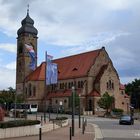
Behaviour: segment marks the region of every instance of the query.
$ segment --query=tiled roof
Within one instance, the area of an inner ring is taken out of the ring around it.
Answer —
[[[55,98],[64,97],[70,97],[72,93],[72,91],[70,90],[66,90],[65,92],[63,91],[52,92],[47,95],[47,99]],[[79,90],[76,90],[76,93],[79,95],[81,91],[81,89],[77,89]]]
[[[30,74],[27,76],[26,81],[35,81],[44,80],[45,78],[45,63],[43,63],[38,67],[37,67],[35,71],[34,71]]]
[[[100,97],[101,96],[99,92],[95,90],[92,90],[88,96]]]
[[[93,65],[95,61],[97,56],[98,56],[101,49],[97,49],[99,50],[96,50],[84,53],[71,56],[58,59],[53,60],[53,62],[58,64],[58,79],[60,80],[64,79],[68,79],[80,77],[85,76],[87,75],[90,68]],[[45,78],[45,62],[43,62],[39,67],[26,78],[27,81],[42,80],[46,79]]]

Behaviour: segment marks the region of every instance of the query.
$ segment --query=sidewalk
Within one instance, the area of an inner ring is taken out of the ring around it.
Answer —
[[[69,126],[61,128],[48,132],[42,134],[42,140],[70,140],[69,131],[70,124]],[[93,125],[89,124],[87,124],[86,129],[84,134],[82,134],[82,128],[79,129],[77,124],[75,127],[75,135],[76,136],[72,137],[72,140],[94,140],[94,129]],[[36,136],[21,137],[15,138],[11,138],[5,140],[39,140],[39,136],[38,135]],[[2,139],[0,140],[4,140],[6,139]]]

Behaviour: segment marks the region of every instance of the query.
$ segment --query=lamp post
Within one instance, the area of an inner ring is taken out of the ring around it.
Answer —
[[[74,111],[75,105],[75,97],[74,99],[75,91],[75,87],[73,85],[72,90],[72,136],[74,136],[74,115],[75,109]]]
[[[79,93],[79,128],[81,128],[81,110],[80,99],[81,95]]]

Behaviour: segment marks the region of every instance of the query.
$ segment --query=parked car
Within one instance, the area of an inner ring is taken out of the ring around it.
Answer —
[[[119,121],[119,124],[126,124],[133,125],[134,124],[134,120],[132,116],[128,115],[125,115],[121,116],[121,117]]]

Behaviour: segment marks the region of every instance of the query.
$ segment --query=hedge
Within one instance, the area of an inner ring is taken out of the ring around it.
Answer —
[[[65,117],[56,117],[56,120],[67,120],[69,118]]]
[[[0,122],[0,128],[9,128],[13,127],[26,126],[31,125],[40,124],[40,121],[38,120],[14,120],[14,121]]]
[[[119,113],[123,113],[123,109],[115,108],[111,110],[114,112]]]

